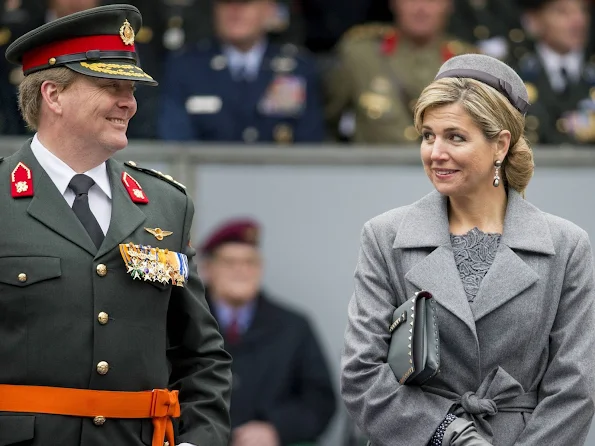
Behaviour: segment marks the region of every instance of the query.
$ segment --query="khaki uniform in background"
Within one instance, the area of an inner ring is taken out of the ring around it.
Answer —
[[[405,143],[416,141],[418,136],[413,126],[413,108],[420,93],[434,78],[439,68],[444,61],[456,55],[468,52],[478,52],[470,45],[446,36],[421,49],[415,46],[390,25],[373,24],[357,26],[348,31],[338,44],[338,62],[327,79],[325,112],[332,134],[345,136],[357,143]],[[341,128],[349,118],[349,111],[353,112],[355,127],[352,132],[348,129]]]

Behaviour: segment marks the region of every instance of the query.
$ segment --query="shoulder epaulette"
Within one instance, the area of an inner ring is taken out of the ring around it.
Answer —
[[[134,161],[128,161],[123,164],[129,167],[136,170],[150,175],[161,179],[171,184],[186,194],[186,186],[174,180],[172,176],[164,174],[161,172],[154,169],[151,169],[138,166]]]
[[[341,40],[348,41],[364,40],[384,37],[389,32],[394,31],[394,25],[390,24],[373,22],[373,23],[362,24],[353,26],[344,33]]]

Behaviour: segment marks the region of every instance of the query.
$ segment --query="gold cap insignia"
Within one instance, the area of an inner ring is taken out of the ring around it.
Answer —
[[[133,45],[135,40],[135,34],[134,30],[128,20],[125,20],[119,31],[120,36],[125,45]]]
[[[155,237],[155,238],[160,241],[164,239],[163,238],[173,234],[173,232],[169,231],[162,230],[161,228],[153,228],[155,229],[145,227],[144,229]]]

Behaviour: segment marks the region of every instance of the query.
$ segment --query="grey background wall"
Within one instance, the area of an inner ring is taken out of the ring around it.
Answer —
[[[197,244],[222,219],[238,216],[253,216],[263,223],[263,248],[266,264],[265,285],[278,299],[308,315],[321,338],[338,389],[340,353],[346,320],[346,308],[352,292],[353,274],[358,252],[360,230],[366,220],[388,209],[410,203],[433,189],[421,169],[417,148],[384,149],[342,148],[306,149],[202,147],[153,143],[134,143],[119,156],[170,174],[186,185],[196,204],[196,211],[193,237]],[[595,244],[595,150],[545,149],[535,148],[537,170],[527,192],[527,198],[543,210],[570,219],[587,230]],[[320,446],[340,446],[345,414],[341,411]],[[0,140],[0,156],[8,155],[21,146],[23,140]],[[595,446],[595,427],[593,427],[586,446]]]

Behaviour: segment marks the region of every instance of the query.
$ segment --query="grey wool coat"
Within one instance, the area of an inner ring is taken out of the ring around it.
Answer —
[[[480,433],[496,446],[583,445],[594,413],[595,367],[595,290],[593,258],[587,232],[564,219],[542,212],[511,189],[509,195],[502,237],[493,263],[483,280],[474,302],[468,303],[456,266],[449,235],[446,197],[434,191],[414,204],[392,210],[370,220],[363,228],[360,255],[355,274],[355,289],[348,308],[348,323],[342,360],[341,393],[349,413],[374,446],[425,446],[450,410],[475,422]],[[388,330],[394,309],[420,289],[430,291],[436,299],[439,323],[441,362],[441,372],[422,387],[399,384],[386,361],[390,339]]]

